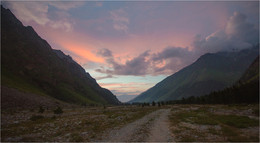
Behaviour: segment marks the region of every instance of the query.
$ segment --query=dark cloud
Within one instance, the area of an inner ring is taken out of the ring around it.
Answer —
[[[190,55],[190,51],[189,53],[188,48],[176,47],[169,47],[165,48],[162,52],[154,54],[153,55],[152,60],[156,60],[154,61],[158,60],[171,58],[176,57],[183,57],[188,56]]]
[[[166,48],[160,52],[152,54],[150,54],[150,51],[146,51],[141,54],[133,59],[129,60],[124,64],[119,64],[121,63],[116,62],[113,56],[106,56],[106,63],[110,65],[111,68],[107,69],[103,67],[100,68],[95,70],[97,72],[104,73],[110,75],[131,75],[140,76],[149,74],[151,75],[166,74],[170,74],[178,70],[184,66],[190,63],[190,61],[195,58],[193,58],[193,52],[188,50],[188,48],[174,47],[168,47]],[[103,51],[109,51],[110,55],[112,55],[112,52],[107,49]],[[109,76],[104,77],[109,79]],[[161,66],[157,66],[161,64],[164,64]]]
[[[235,12],[234,13],[229,19],[227,23],[225,28],[213,33],[205,38],[203,38],[199,35],[196,36],[193,43],[194,51],[198,55],[199,55],[210,52],[227,51],[235,50],[239,50],[251,47],[256,44],[259,43],[259,29],[254,25],[248,22],[247,21],[247,17],[241,13]]]
[[[126,63],[124,64],[117,63],[114,59],[114,57],[109,57],[106,59],[107,63],[111,65],[112,67],[112,69],[96,69],[97,72],[109,74],[124,75],[145,75],[148,73],[147,70],[150,64],[150,62],[145,58],[148,57],[150,55],[149,52],[150,51],[145,51],[145,52],[136,57],[131,60],[126,61]]]
[[[110,50],[104,49],[98,52],[98,54],[103,56],[106,58],[106,62],[112,67],[108,69],[102,68],[96,69],[96,71],[101,73],[105,73],[109,75],[135,75],[137,76],[151,74],[149,75],[167,74],[171,74],[192,63],[196,59],[200,56],[206,53],[213,53],[221,51],[226,51],[239,50],[251,47],[259,42],[259,29],[254,25],[247,22],[247,17],[241,13],[235,12],[229,19],[226,24],[225,28],[219,30],[211,34],[205,38],[199,35],[195,36],[192,49],[180,47],[168,47],[159,52],[151,54],[150,51],[146,51],[138,56],[130,60],[123,64],[116,62]]]
[[[112,57],[113,56],[111,51],[108,49],[104,49],[106,48],[99,50],[97,53],[97,55],[104,57]]]
[[[188,65],[194,58],[194,56],[193,51],[189,51],[188,48],[174,47],[167,47],[160,52],[153,54],[150,60],[153,66],[153,75],[162,74],[170,74],[177,71],[178,70],[184,66]],[[159,67],[156,65],[160,65],[161,64],[164,66]]]
[[[233,38],[237,40],[243,41],[250,44],[257,44],[259,41],[259,30],[257,26],[256,28],[253,24],[249,23],[246,21],[247,17],[241,13],[235,12],[233,16],[231,16],[228,22],[225,30],[227,35],[228,35],[228,38]]]

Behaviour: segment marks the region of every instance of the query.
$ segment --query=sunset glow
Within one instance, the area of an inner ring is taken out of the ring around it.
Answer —
[[[200,56],[208,52],[216,52],[224,50],[230,50],[232,46],[239,45],[237,47],[242,49],[254,44],[251,39],[249,40],[243,37],[239,37],[240,33],[254,29],[259,29],[259,16],[258,12],[259,6],[259,2],[213,2],[209,1],[185,2],[174,1],[164,2],[155,1],[143,2],[104,2],[88,1],[76,2],[68,1],[60,2],[56,1],[52,2],[17,2],[2,2],[4,7],[11,9],[15,16],[22,21],[25,26],[29,25],[33,27],[38,34],[50,44],[53,49],[58,49],[69,55],[91,74],[102,87],[110,89],[116,95],[137,95],[153,86],[161,80],[193,62]],[[220,46],[221,43],[228,44],[228,46]],[[238,21],[239,25],[233,22]],[[236,42],[238,38],[240,43]]]

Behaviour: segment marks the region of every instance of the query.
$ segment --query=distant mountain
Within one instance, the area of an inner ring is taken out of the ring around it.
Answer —
[[[236,52],[229,52],[209,53],[202,56],[196,61],[192,64],[184,68],[178,72],[168,77],[151,88],[141,94],[134,99],[129,102],[147,102],[158,101],[177,100],[188,97],[193,96],[199,96],[203,95],[208,94],[213,91],[220,90],[232,85],[239,79],[250,64],[258,55],[259,51],[258,46],[255,47]]]
[[[81,104],[120,104],[118,100],[110,91],[99,86],[94,78],[93,78],[78,64],[69,56],[64,54],[61,50],[53,50],[50,45],[35,32],[33,28],[29,26],[25,27],[11,12],[10,10],[6,9],[1,6],[1,78],[1,85],[8,86],[6,87],[18,89],[21,91],[46,96],[50,96],[65,102]]]
[[[127,102],[135,98],[137,95],[121,95],[116,97],[120,100],[119,101],[123,102]]]

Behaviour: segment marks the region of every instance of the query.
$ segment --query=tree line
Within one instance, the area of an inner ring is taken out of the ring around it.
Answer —
[[[247,104],[258,103],[259,105],[259,81],[254,81],[256,82],[244,83],[239,83],[232,86],[219,91],[215,91],[210,93],[210,94],[202,96],[196,96],[198,97],[193,96],[186,98],[182,98],[181,100],[161,101],[156,102],[154,101],[150,103],[149,102],[137,103],[132,103],[132,105],[138,105],[143,107],[148,106],[161,106],[165,105],[182,104]]]
[[[210,94],[202,96],[195,97],[193,96],[186,98],[182,98],[181,100],[177,100],[170,102],[173,104],[239,104],[244,103],[248,104],[255,103],[259,103],[259,81],[254,81],[256,82],[252,82],[244,84],[237,84],[230,87],[226,88],[223,90],[211,92]]]

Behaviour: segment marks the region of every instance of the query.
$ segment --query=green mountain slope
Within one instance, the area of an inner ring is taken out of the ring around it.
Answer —
[[[259,56],[258,56],[249,67],[245,72],[241,78],[240,77],[239,83],[245,83],[256,82],[254,81],[258,82],[259,80]]]
[[[200,57],[197,61],[190,65],[184,68],[178,72],[168,77],[143,93],[134,99],[129,102],[148,102],[157,101],[176,100],[192,96],[199,96],[204,95],[216,90],[220,90],[235,83],[241,76],[248,66],[255,58],[258,54],[258,46],[250,49],[243,50],[238,52],[222,52],[211,54],[206,54]]]
[[[25,27],[11,12],[12,11],[6,9],[1,6],[1,78],[1,84],[10,87],[18,89],[21,91],[32,93],[45,96],[47,95],[66,102],[81,104],[116,104],[120,103],[116,97],[108,90],[100,87],[94,79],[78,64],[69,56],[65,55],[62,51],[52,49],[49,44],[36,33],[33,28],[29,26]]]
[[[183,99],[178,101],[174,101],[173,103],[190,104],[194,104],[192,103],[199,104],[227,104],[248,103],[259,103],[259,55],[248,68],[244,73],[242,77],[233,86],[225,88],[225,89],[218,91],[211,92],[210,94],[198,97],[193,97],[193,96],[186,99]]]

